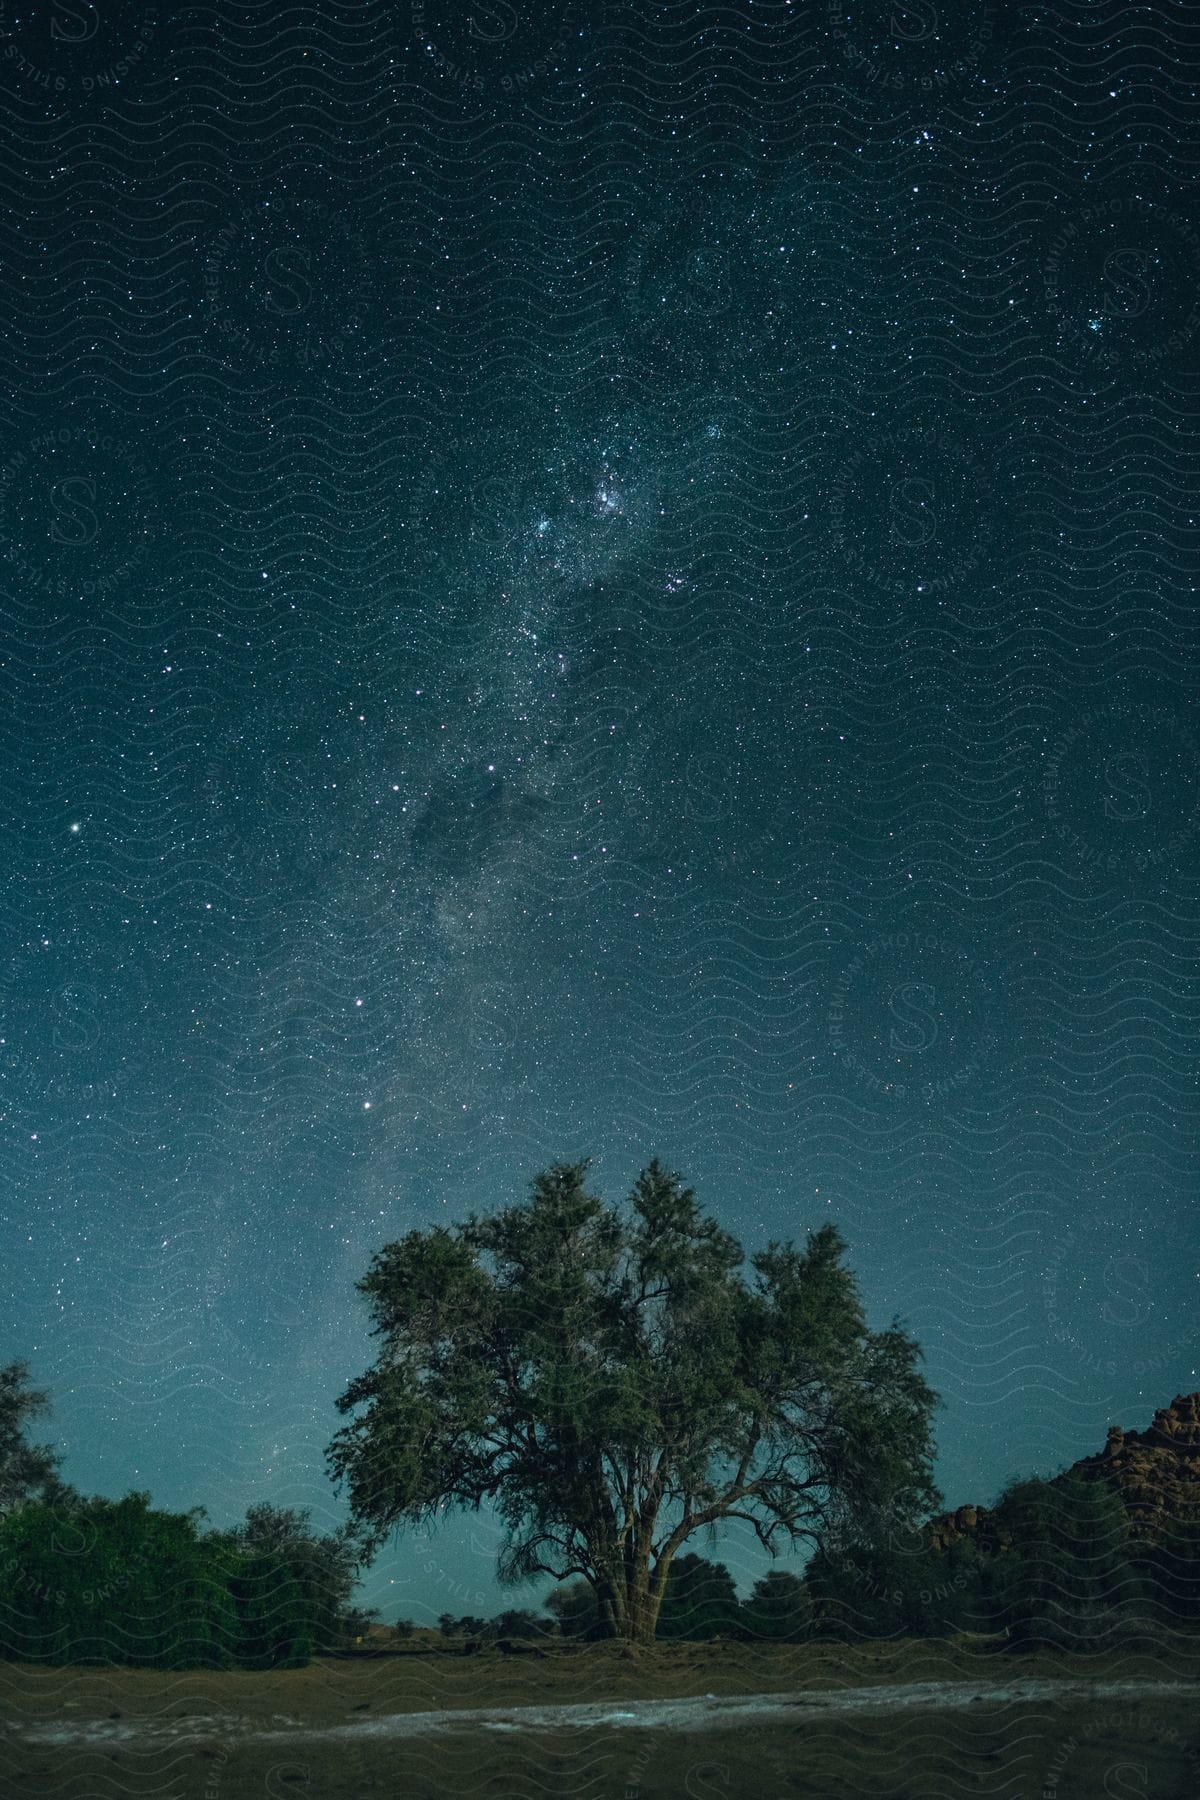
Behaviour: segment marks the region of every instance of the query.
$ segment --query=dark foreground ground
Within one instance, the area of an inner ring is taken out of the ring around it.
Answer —
[[[606,1645],[517,1657],[403,1652],[371,1659],[322,1660],[301,1671],[255,1674],[42,1668],[0,1663],[0,1792],[6,1800],[131,1800],[276,1800],[290,1795],[312,1800],[470,1800],[474,1797],[578,1797],[582,1800],[718,1800],[747,1794],[758,1800],[930,1800],[962,1796],[1006,1800],[1200,1800],[1200,1644],[1147,1654],[1011,1657],[982,1645],[904,1643],[840,1648],[688,1645],[631,1653]]]

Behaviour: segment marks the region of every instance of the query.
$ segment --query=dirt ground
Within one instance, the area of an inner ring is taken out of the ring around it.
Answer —
[[[508,1657],[491,1650],[468,1656],[407,1651],[371,1658],[317,1661],[304,1670],[273,1673],[161,1672],[0,1665],[0,1794],[7,1800],[104,1800],[137,1796],[186,1800],[371,1800],[578,1796],[593,1800],[724,1800],[747,1794],[758,1800],[924,1800],[948,1794],[1011,1800],[1200,1800],[1200,1651],[1098,1657],[1001,1657],[983,1646],[904,1643],[790,1648],[694,1644],[630,1653],[608,1644]],[[751,1706],[695,1729],[681,1725],[666,1703],[703,1697],[778,1696],[759,1719]],[[1082,1696],[1080,1682],[1148,1683],[1145,1692]],[[616,1702],[569,1723],[542,1708]],[[524,1708],[532,1720],[479,1718],[479,1710]],[[913,1696],[912,1683],[957,1684],[958,1697],[937,1688]],[[966,1701],[963,1683],[1004,1694]],[[1178,1692],[1152,1694],[1150,1685],[1186,1683]],[[844,1691],[879,1690],[858,1702]]]

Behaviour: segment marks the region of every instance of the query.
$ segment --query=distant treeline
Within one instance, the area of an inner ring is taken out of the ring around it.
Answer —
[[[799,1575],[778,1568],[761,1575],[747,1601],[740,1601],[728,1566],[687,1552],[673,1561],[657,1625],[658,1640],[733,1638],[777,1642],[799,1642],[812,1634],[812,1607],[806,1583]],[[436,1622],[439,1632],[447,1639],[482,1645],[509,1640],[586,1642],[607,1636],[594,1590],[588,1580],[580,1579],[554,1589],[546,1599],[542,1613],[526,1609],[507,1610],[491,1618],[443,1613]],[[392,1628],[396,1638],[409,1638],[417,1627],[403,1619]]]

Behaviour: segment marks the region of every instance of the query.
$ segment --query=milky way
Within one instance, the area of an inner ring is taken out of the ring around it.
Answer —
[[[901,1313],[927,1349],[948,1502],[989,1497],[1009,1473],[1068,1462],[1194,1383],[1199,757],[1195,591],[1200,239],[1192,220],[1195,26],[1182,15],[1005,15],[979,0],[928,30],[883,8],[542,9],[492,38],[437,5],[238,15],[117,6],[69,28],[50,8],[13,13],[0,67],[6,121],[0,472],[0,925],[0,1245],[9,1279],[7,1354],[30,1357],[76,1485],[234,1518],[260,1497],[342,1516],[322,1470],[338,1392],[372,1357],[355,1283],[385,1241],[518,1198],[551,1160],[588,1155],[611,1200],[658,1154],[750,1248],[838,1221],[874,1323]],[[395,1549],[369,1597],[418,1617],[491,1607],[496,1525],[487,1512]],[[762,1557],[736,1530],[721,1547],[743,1588]]]

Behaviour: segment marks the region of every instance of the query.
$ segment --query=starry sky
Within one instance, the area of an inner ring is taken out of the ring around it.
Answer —
[[[550,1161],[592,1156],[594,1188],[616,1201],[655,1154],[751,1249],[837,1221],[875,1326],[899,1314],[927,1351],[947,1503],[989,1499],[1012,1474],[1053,1471],[1197,1384],[1200,727],[1196,485],[1200,459],[1200,17],[1183,5],[913,5],[458,3],[117,5],[8,4],[0,16],[0,747],[0,1355],[29,1357],[75,1485],[234,1521],[257,1499],[343,1517],[322,1465],[340,1391],[374,1356],[355,1282],[383,1242],[520,1199]],[[367,1577],[366,1601],[417,1620],[538,1600],[494,1586],[495,1521],[481,1513],[402,1540]],[[744,1592],[764,1562],[742,1526],[718,1544]]]

